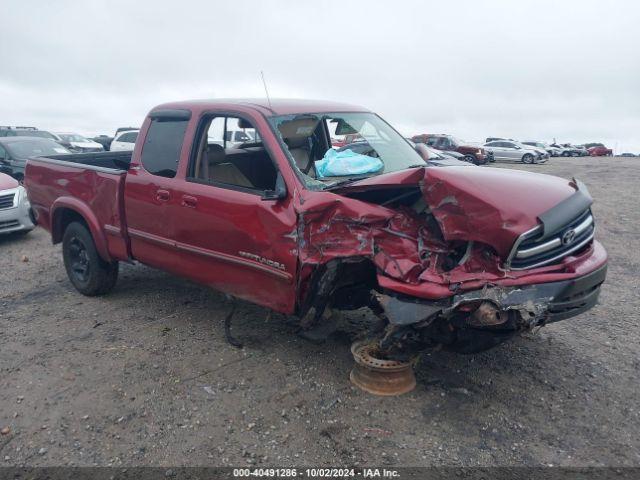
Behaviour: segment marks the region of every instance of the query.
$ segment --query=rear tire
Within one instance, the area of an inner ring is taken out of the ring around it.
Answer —
[[[63,238],[63,258],[68,277],[75,288],[84,295],[93,296],[105,294],[112,290],[116,283],[118,274],[119,266],[118,262],[106,262],[99,256],[91,234],[85,225],[78,222],[73,222],[66,228]]]

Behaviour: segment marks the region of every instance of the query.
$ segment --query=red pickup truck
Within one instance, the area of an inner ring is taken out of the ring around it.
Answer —
[[[376,339],[390,358],[438,345],[461,353],[487,349],[524,330],[580,314],[595,305],[606,274],[607,254],[594,237],[595,224],[590,208],[592,200],[583,182],[512,170],[430,163],[421,146],[414,147],[377,115],[360,107],[320,101],[241,101],[194,101],[164,104],[153,109],[146,117],[133,152],[110,152],[33,158],[27,162],[25,183],[38,224],[50,232],[54,243],[61,242],[65,267],[72,284],[84,295],[104,294],[115,286],[119,262],[139,262],[183,276],[275,311],[298,316],[302,329],[318,329],[331,320],[330,311],[369,307],[377,317]],[[331,149],[331,135],[361,135],[359,153]],[[246,130],[248,143],[226,145],[226,131]]]
[[[587,152],[588,150],[590,156],[612,156],[613,154],[613,150],[606,147],[602,144],[592,144],[591,146],[587,146]]]

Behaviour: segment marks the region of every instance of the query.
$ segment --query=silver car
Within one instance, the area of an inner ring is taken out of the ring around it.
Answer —
[[[25,188],[18,181],[6,174],[0,173],[0,234],[9,233],[27,233],[35,227],[35,223],[29,200]]]
[[[544,162],[549,158],[549,154],[543,149],[541,149],[514,141],[499,140],[490,142],[484,144],[485,149],[492,152],[496,161],[514,161],[526,163],[537,163]]]
[[[562,155],[563,149],[555,147],[543,142],[533,141],[521,141],[522,144],[537,148],[541,150],[546,150],[551,157],[557,157]]]

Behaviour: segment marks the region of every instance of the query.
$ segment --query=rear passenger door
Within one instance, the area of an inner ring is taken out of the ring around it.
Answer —
[[[168,216],[175,219],[173,237],[180,254],[180,269],[182,274],[237,297],[283,312],[292,313],[295,306],[295,286],[293,281],[297,266],[296,217],[292,207],[290,194],[280,199],[269,198],[276,189],[278,170],[269,152],[262,143],[262,132],[257,132],[250,118],[228,114],[209,112],[200,120],[193,144],[189,165],[179,188],[174,190]]]
[[[505,153],[503,146],[502,148],[503,142],[498,141],[494,141],[486,144],[485,143],[485,147],[489,150],[493,152],[495,161],[496,160],[506,160]]]
[[[125,190],[125,208],[127,227],[133,256],[138,260],[151,266],[178,273],[180,258],[173,239],[175,219],[171,217],[169,207],[171,202],[180,195],[179,186],[181,182],[176,177],[190,112],[184,111],[162,111],[152,112],[140,152],[136,151],[126,177]]]

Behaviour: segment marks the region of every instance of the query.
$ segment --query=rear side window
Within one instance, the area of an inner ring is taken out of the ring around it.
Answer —
[[[145,169],[152,174],[164,177],[171,178],[175,177],[188,120],[160,119],[153,119],[145,139],[143,148],[141,161]]]

